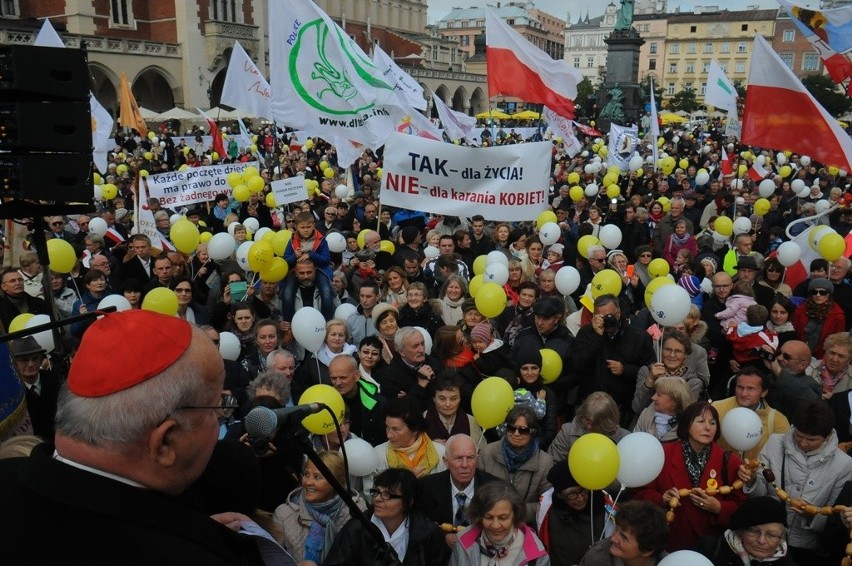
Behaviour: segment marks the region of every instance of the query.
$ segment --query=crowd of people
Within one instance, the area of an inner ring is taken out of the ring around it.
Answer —
[[[593,166],[600,143],[587,138],[582,153],[570,158],[554,138],[549,205],[561,232],[556,243],[544,244],[535,223],[448,216],[381,206],[382,153],[368,151],[349,169],[337,167],[336,149],[318,138],[304,144],[271,128],[259,131],[254,145],[225,159],[263,159],[263,188],[241,203],[225,193],[189,209],[169,210],[140,192],[137,175],[212,164],[214,155],[202,144],[189,144],[164,125],[156,137],[120,136],[103,179],[119,189],[91,215],[44,218],[45,236],[69,241],[79,258],[70,274],[51,272],[48,280],[28,239],[7,234],[6,267],[0,274],[0,322],[8,332],[19,315],[50,314],[73,321],[63,329],[61,350],[73,357],[68,374],[43,344],[30,336],[9,343],[16,378],[22,385],[20,407],[0,423],[0,455],[33,455],[0,461],[1,532],[16,539],[18,564],[40,563],[59,549],[99,564],[108,551],[137,563],[258,564],[260,539],[234,535],[252,525],[285,548],[290,564],[386,564],[388,548],[406,565],[655,564],[669,552],[692,548],[719,564],[811,564],[845,555],[852,509],[820,515],[819,510],[852,503],[852,420],[852,291],[849,254],[810,261],[803,280],[792,280],[777,252],[787,233],[821,199],[836,208],[803,224],[826,225],[845,238],[852,227],[846,176],[799,155],[789,154],[768,178],[776,185],[767,210],[758,205],[758,181],[723,173],[722,152],[755,160],[750,148],[729,142],[712,123],[704,130],[664,132],[661,150],[684,161],[667,174],[651,165],[618,176],[618,191],[591,195],[571,190],[603,177]],[[665,462],[659,477],[644,487],[590,491],[574,478],[566,456],[581,436],[597,432],[617,442],[632,432],[647,432],[663,443]],[[290,408],[317,383],[331,385],[343,399],[346,415],[336,431],[310,438],[326,467],[367,518],[359,517],[313,462],[306,460],[285,434],[253,438],[244,419],[254,408]],[[204,242],[192,253],[177,252],[168,240],[176,216],[192,221],[202,233],[230,233],[237,247],[260,228],[291,232],[283,254],[289,273],[279,281],[265,281],[233,257],[212,260]],[[662,328],[652,317],[646,292],[655,278],[654,260],[664,260],[671,277],[692,298],[688,316],[676,325]],[[498,316],[484,316],[470,282],[484,267],[476,260],[495,251],[506,258],[505,304]],[[515,404],[498,427],[481,425],[472,406],[474,390],[493,375],[510,384]],[[738,407],[755,411],[763,426],[760,442],[743,454],[720,436],[724,416]],[[272,180],[298,176],[318,183],[304,203],[278,207],[266,199]],[[314,307],[325,319],[325,337],[317,349],[300,343],[292,318],[303,307]],[[377,465],[364,475],[349,474],[340,445],[355,438],[368,442]],[[157,288],[175,291],[178,315],[170,318],[141,309],[146,296]],[[132,228],[138,200],[153,212],[163,249]],[[112,294],[125,297],[130,310],[81,321]],[[622,282],[619,293],[591,294],[589,283],[608,269]],[[584,236],[600,236],[607,224],[619,227],[620,245],[577,245]],[[751,229],[725,237],[714,229],[720,219],[749,219]],[[557,274],[565,265],[577,269],[580,284],[569,295],[561,292]],[[217,349],[226,331],[240,341],[236,359],[223,359]],[[545,348],[563,360],[558,375],[543,376]],[[797,179],[814,188],[802,199],[791,188]],[[344,251],[330,251],[331,234],[345,238]],[[96,217],[108,226],[105,235],[88,230]],[[58,538],[52,546],[35,539],[47,530]],[[353,184],[345,196],[338,189],[348,176]],[[763,152],[765,163],[779,164],[775,153]],[[738,480],[744,487],[718,493]]]

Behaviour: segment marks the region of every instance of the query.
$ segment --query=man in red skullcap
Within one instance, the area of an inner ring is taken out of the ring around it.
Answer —
[[[180,319],[138,309],[106,315],[89,327],[80,345],[59,398],[56,420],[55,445],[40,445],[29,458],[0,460],[0,541],[5,541],[4,564],[47,564],[70,559],[77,564],[190,564],[221,565],[262,563],[253,539],[231,530],[245,517],[230,513],[209,517],[182,500],[181,493],[203,473],[218,439],[219,418],[233,412],[235,406],[222,406],[223,362],[214,344],[203,332]]]

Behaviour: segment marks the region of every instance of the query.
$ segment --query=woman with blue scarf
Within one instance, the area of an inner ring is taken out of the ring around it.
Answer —
[[[275,523],[283,534],[282,544],[289,552],[297,563],[304,561],[310,561],[321,565],[340,529],[350,520],[349,510],[341,498],[313,464],[309,460],[304,466],[301,479],[301,486],[289,494],[287,502],[279,506],[274,513]],[[321,452],[319,456],[341,485],[346,485],[345,470],[342,457],[337,452]],[[366,510],[366,502],[353,490],[352,495],[359,508]]]
[[[500,440],[489,444],[482,449],[479,459],[481,469],[512,484],[522,496],[526,505],[525,523],[534,524],[539,507],[540,496],[551,487],[547,479],[548,473],[553,465],[553,460],[545,452],[541,451],[536,433],[540,425],[534,409],[526,405],[517,405],[508,414],[505,421],[506,435]]]

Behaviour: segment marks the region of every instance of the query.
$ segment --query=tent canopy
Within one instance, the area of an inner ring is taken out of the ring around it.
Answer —
[[[157,120],[204,120],[201,116],[187,110],[175,107],[158,115]]]
[[[511,116],[513,119],[528,120],[535,120],[540,118],[540,113],[530,110],[525,110],[520,112],[516,113]]]
[[[660,113],[660,119],[664,125],[676,123],[685,123],[688,119],[673,113]]]
[[[511,116],[499,110],[494,110],[492,111],[487,111],[476,114],[475,117],[478,119],[487,119],[491,118],[501,120],[510,118]]]

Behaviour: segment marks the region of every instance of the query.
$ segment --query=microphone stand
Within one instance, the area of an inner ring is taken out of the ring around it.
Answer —
[[[361,522],[367,532],[374,540],[379,551],[379,561],[385,566],[401,566],[401,562],[393,549],[376,526],[355,503],[350,493],[337,479],[318,455],[312,444],[306,430],[298,423],[287,423],[279,429],[279,434],[283,434],[286,438],[299,448],[302,453],[309,459],[338,494],[349,509],[351,517]]]

